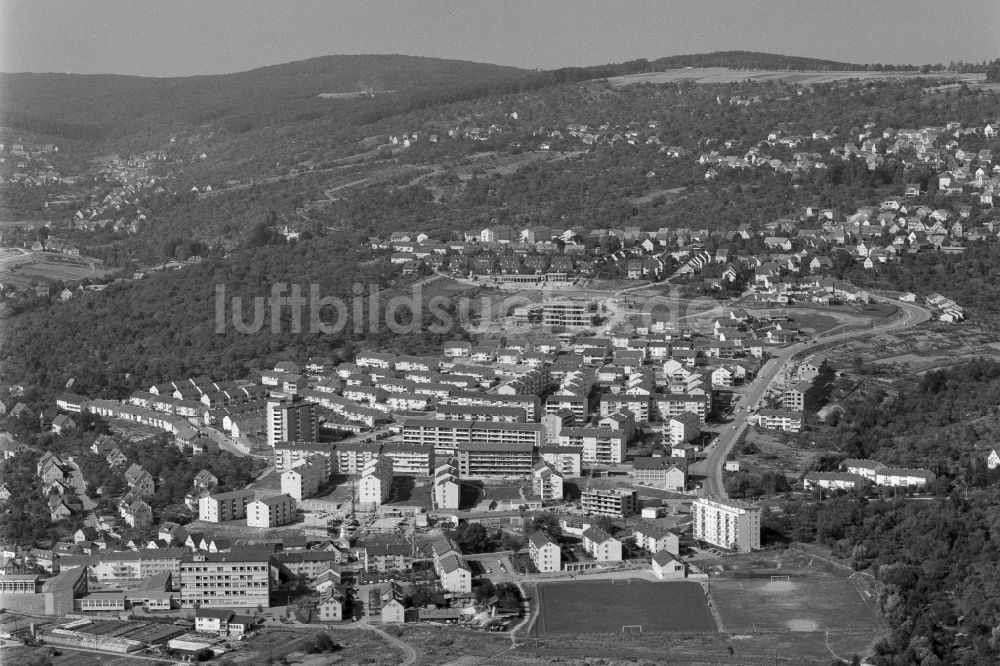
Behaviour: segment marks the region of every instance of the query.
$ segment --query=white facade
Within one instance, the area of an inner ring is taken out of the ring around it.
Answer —
[[[740,551],[760,549],[761,512],[759,508],[750,506],[741,502],[723,502],[700,498],[693,504],[694,522],[693,535],[695,539],[725,548]]]
[[[529,555],[537,570],[542,573],[557,572],[561,570],[561,550],[558,544],[545,534],[541,532],[535,532],[529,538]]]
[[[458,509],[460,502],[460,486],[457,468],[450,460],[436,468],[433,482],[434,486],[432,495],[433,509]]]
[[[298,501],[314,496],[318,491],[322,481],[326,479],[328,461],[320,457],[308,459],[304,464],[285,471],[281,475],[281,492],[288,495]]]
[[[296,501],[287,495],[279,495],[250,502],[247,506],[247,526],[267,528],[289,524],[295,522],[296,516]]]
[[[377,506],[382,504],[389,498],[392,484],[393,461],[390,457],[380,455],[366,463],[362,469],[361,476],[358,486],[360,503]]]

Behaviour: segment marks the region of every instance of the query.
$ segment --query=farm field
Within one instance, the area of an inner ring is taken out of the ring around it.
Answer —
[[[837,368],[850,367],[853,359],[859,357],[886,366],[897,366],[909,372],[921,373],[928,370],[955,364],[977,357],[996,358],[1000,353],[996,346],[995,328],[991,325],[968,322],[958,325],[931,323],[911,330],[883,333],[850,341],[829,351],[828,359]]]
[[[777,70],[736,70],[720,67],[679,69],[621,76],[607,79],[612,86],[621,86],[639,83],[648,83],[659,84],[680,81],[693,81],[700,84],[732,83],[746,81],[763,81],[772,80],[804,85],[827,83],[851,79],[888,79],[911,78],[919,76],[915,73],[855,71],[799,71]],[[981,83],[985,80],[985,74],[958,74],[935,73],[935,76],[953,76],[957,82],[962,81]]]
[[[532,635],[603,633],[620,635],[626,625],[640,625],[642,633],[659,632],[715,632],[717,627],[707,604],[707,600],[700,584],[693,582],[654,583],[642,580],[633,580],[544,583],[535,586],[535,597],[539,613],[532,630]]]

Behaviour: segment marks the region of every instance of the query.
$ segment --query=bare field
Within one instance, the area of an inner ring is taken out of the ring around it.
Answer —
[[[835,367],[849,367],[855,357],[887,366],[897,366],[909,372],[922,372],[963,362],[977,357],[992,358],[1000,357],[1000,349],[997,349],[995,329],[988,325],[970,322],[954,325],[935,322],[912,329],[887,333],[856,339],[830,350],[828,356]]]
[[[756,578],[720,578],[712,580],[710,595],[719,613],[725,631],[741,635],[790,632],[812,634],[816,641],[825,642],[832,654],[849,657],[856,653],[864,653],[866,647],[876,636],[881,624],[871,604],[851,580],[826,577],[791,575],[788,581],[771,581],[769,574]]]
[[[54,666],[132,666],[138,661],[126,655],[109,655],[73,650],[62,647],[29,647],[20,645],[15,647],[7,647],[0,649],[0,662],[6,666],[31,666],[44,663]],[[169,660],[164,660],[158,663],[168,664],[173,662]],[[154,664],[158,662],[144,661],[140,663]]]
[[[748,429],[746,438],[747,442],[756,445],[759,451],[753,454],[739,454],[741,469],[753,469],[773,471],[794,477],[806,471],[817,452],[812,450],[799,449],[794,446],[795,438],[779,432],[759,430],[753,427]]]
[[[639,83],[652,83],[657,84],[681,81],[693,81],[700,84],[732,83],[746,81],[765,81],[772,80],[805,85],[834,82],[851,79],[890,79],[928,77],[916,73],[853,71],[842,71],[838,72],[822,71],[752,70],[736,70],[719,67],[682,69],[629,75],[607,79],[612,86],[621,86]],[[979,74],[949,75],[945,73],[934,73],[934,78],[951,76],[958,82],[962,81],[977,83],[985,82],[985,75]]]
[[[314,666],[336,663],[352,664],[359,663],[374,663],[373,657],[377,656],[382,664],[388,666],[405,662],[402,653],[396,648],[387,644],[380,636],[369,630],[336,627],[329,632],[334,642],[341,646],[340,650],[332,654],[307,655],[303,653],[305,646],[322,627],[317,626],[315,631],[280,629],[270,629],[240,644],[237,651],[224,656],[237,664],[261,664],[275,662],[308,664]]]

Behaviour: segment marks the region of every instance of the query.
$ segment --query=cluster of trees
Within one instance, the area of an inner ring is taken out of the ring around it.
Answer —
[[[369,261],[365,250],[348,249],[349,241],[339,234],[314,242],[249,248],[226,260],[214,257],[180,271],[160,271],[132,285],[113,285],[103,292],[63,303],[39,302],[19,314],[9,309],[1,320],[0,363],[5,376],[58,391],[72,377],[76,391],[92,397],[116,398],[165,380],[204,375],[222,379],[251,376],[269,362],[321,355],[339,360],[353,358],[357,347],[418,354],[439,350],[445,340],[463,334],[457,329],[432,333],[427,326],[441,319],[423,303],[414,333],[400,336],[385,324],[385,309],[390,297],[383,294],[376,303],[368,303],[369,288],[392,287],[396,293],[407,293],[406,283],[398,282],[387,259]],[[271,308],[267,301],[275,284],[297,285],[308,302],[312,284],[323,298],[336,298],[348,305],[346,321],[334,308],[326,307],[318,314],[322,324],[341,328],[328,333],[312,327],[312,310],[307,302],[296,325],[291,308],[283,305],[277,326],[272,326]],[[234,325],[235,297],[242,298],[241,322],[252,325],[254,298],[261,298],[264,317],[257,332],[243,332]],[[362,321],[354,317],[355,283],[363,288]],[[397,318],[403,323],[414,314],[404,307]]]
[[[876,459],[886,463],[900,466],[929,468],[939,474],[953,474],[968,469],[970,455],[984,456],[976,447],[993,445],[1000,430],[997,405],[1000,401],[1000,363],[990,359],[977,359],[938,370],[929,371],[915,382],[896,382],[896,393],[874,388],[873,393],[850,398],[842,404],[845,411],[838,417],[833,428],[810,434],[819,447],[839,451],[846,457]],[[829,460],[829,468],[839,461]]]

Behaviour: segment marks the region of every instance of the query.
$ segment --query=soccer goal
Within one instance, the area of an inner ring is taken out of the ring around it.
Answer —
[[[771,575],[770,578],[771,582],[790,582],[790,575]]]
[[[622,625],[621,632],[623,634],[642,634],[642,625],[640,624],[638,625]]]

